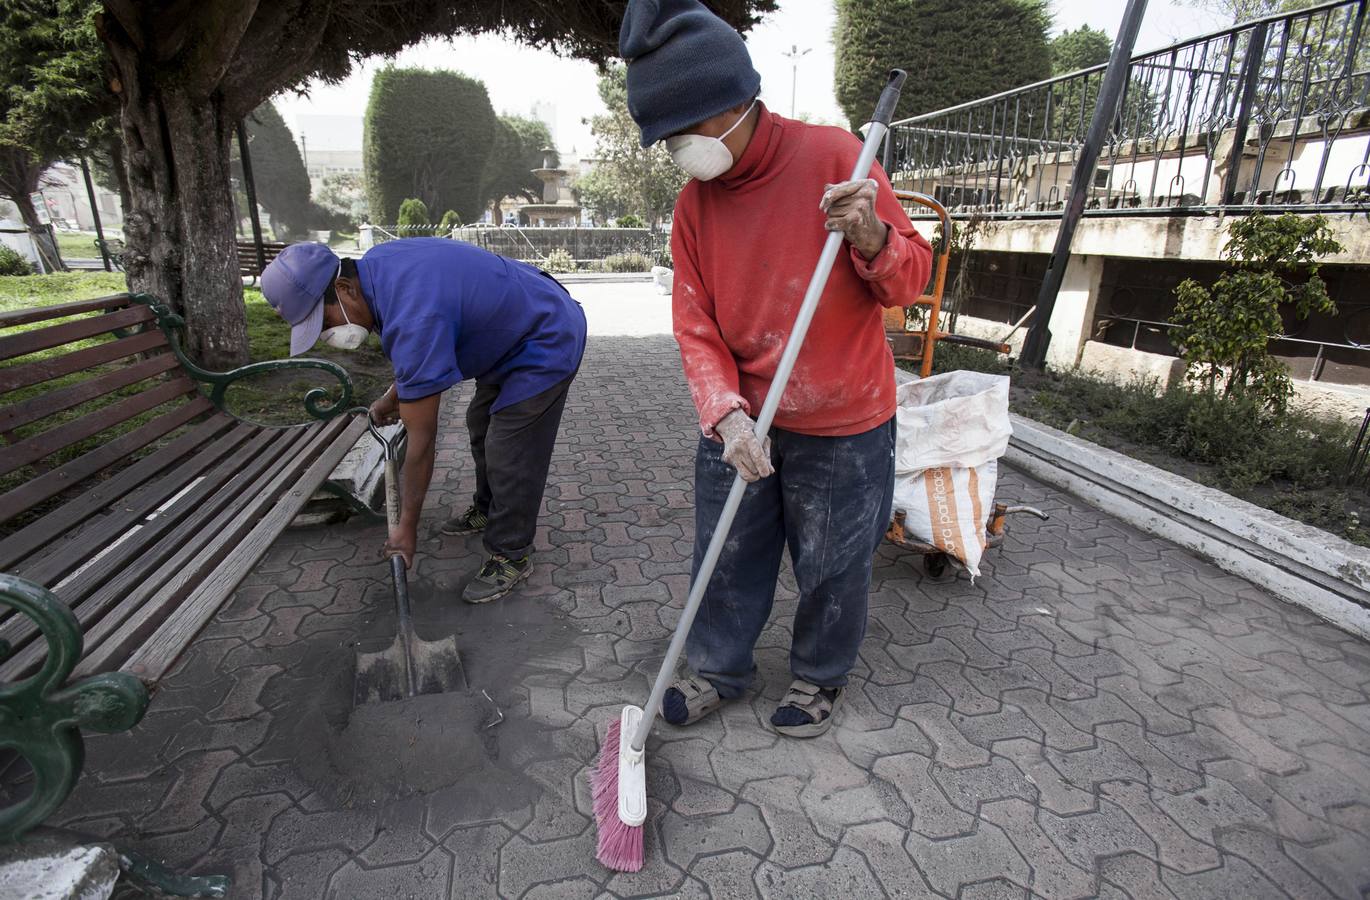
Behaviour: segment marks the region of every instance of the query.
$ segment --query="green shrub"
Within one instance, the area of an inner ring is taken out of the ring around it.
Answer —
[[[1232,266],[1209,288],[1189,278],[1175,288],[1177,302],[1170,321],[1175,327],[1170,334],[1187,365],[1187,376],[1213,394],[1220,388],[1225,399],[1249,394],[1271,409],[1283,410],[1294,389],[1286,365],[1269,354],[1269,342],[1286,328],[1281,311],[1292,312],[1297,320],[1306,319],[1313,311],[1335,315],[1336,308],[1318,274],[1321,258],[1343,251],[1323,216],[1304,217],[1289,212],[1273,219],[1258,212],[1231,223],[1223,256]]]
[[[674,268],[669,241],[663,248],[655,253],[654,262],[655,265],[670,269]]]
[[[423,201],[415,198],[408,198],[401,203],[399,209],[397,223],[402,226],[426,226],[431,224],[427,207]]]
[[[439,223],[439,228],[444,231],[448,231],[463,224],[461,218],[454,210],[449,209],[445,211]]]
[[[651,269],[652,261],[644,254],[630,252],[610,255],[603,260],[604,271],[614,273],[631,273],[646,272]]]
[[[643,228],[647,227],[645,221],[639,216],[630,213],[616,218],[616,227],[625,228]]]
[[[0,276],[28,276],[34,274],[34,269],[25,257],[17,251],[5,246],[0,246]]]
[[[577,271],[577,265],[569,251],[563,248],[558,248],[551,251],[541,264],[541,268],[545,271],[552,274],[571,273]]]

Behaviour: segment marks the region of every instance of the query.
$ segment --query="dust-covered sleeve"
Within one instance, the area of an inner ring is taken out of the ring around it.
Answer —
[[[678,201],[672,231],[671,241],[674,270],[672,292],[673,330],[680,348],[685,375],[699,415],[700,427],[706,436],[713,437],[716,424],[732,411],[739,408],[750,414],[749,405],[739,392],[739,375],[735,357],[725,342],[716,319],[714,299],[700,276],[699,259],[699,238],[687,188]]]
[[[398,400],[405,402],[412,402],[445,390],[464,379],[457,362],[455,324],[445,319],[434,317],[421,317],[392,325],[383,336],[383,348],[394,369]]]
[[[877,183],[876,215],[888,228],[886,244],[874,258],[867,260],[855,248],[848,245],[849,256],[858,275],[867,282],[875,298],[885,307],[903,307],[912,305],[923,292],[931,273],[932,249],[926,239],[916,231],[902,205],[895,196],[886,174],[877,161],[873,166],[870,175]],[[854,140],[855,152],[846,166],[849,175],[860,147]]]

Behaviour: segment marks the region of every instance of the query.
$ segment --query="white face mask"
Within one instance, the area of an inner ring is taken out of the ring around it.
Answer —
[[[369,332],[367,328],[358,324],[349,323],[345,306],[340,299],[338,304],[345,320],[345,324],[324,329],[320,334],[320,339],[327,345],[334,348],[349,351],[358,349],[365,340]]]
[[[743,122],[756,104],[756,99],[733,125],[720,138],[690,133],[666,138],[665,145],[673,160],[686,174],[701,181],[708,181],[725,173],[733,166],[734,162],[731,152],[722,140]]]

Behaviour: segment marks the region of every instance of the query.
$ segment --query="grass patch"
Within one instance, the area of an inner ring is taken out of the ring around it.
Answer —
[[[44,275],[0,277],[0,312],[59,304],[124,292],[127,288],[123,273],[91,272],[69,272]]]
[[[1249,400],[1215,398],[1181,384],[1159,392],[1155,381],[1114,382],[1073,373],[1023,371],[1007,360],[986,351],[946,345],[938,347],[933,371],[971,370],[1013,376],[1010,405],[1014,412],[1338,535],[1361,546],[1370,546],[1370,530],[1361,526],[1370,515],[1370,497],[1363,489],[1348,489],[1340,483],[1356,430],[1344,422],[1293,411],[1278,415]]]
[[[73,259],[100,259],[100,253],[96,243],[96,235],[92,233],[73,232],[54,229],[56,241],[59,253],[64,260]],[[106,232],[107,239],[113,238],[112,234]]]

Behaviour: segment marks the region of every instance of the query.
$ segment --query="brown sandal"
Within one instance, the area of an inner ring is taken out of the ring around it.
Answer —
[[[843,694],[843,688],[824,688],[796,678],[770,721],[776,733],[791,737],[810,738],[824,734],[832,725]],[[797,724],[780,724],[775,721],[782,711],[790,708],[797,709],[808,718],[808,722]]]
[[[719,695],[712,683],[697,674],[675,680],[668,689],[662,703],[661,718],[669,724],[681,726],[690,725],[721,707],[725,702]],[[666,716],[666,707],[671,691],[676,691],[683,696],[687,715],[683,721],[673,722]]]

